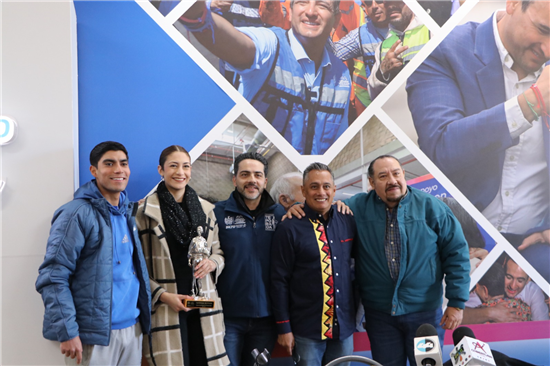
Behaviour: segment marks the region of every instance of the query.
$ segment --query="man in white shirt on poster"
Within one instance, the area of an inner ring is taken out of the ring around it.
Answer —
[[[505,271],[504,282],[505,297],[512,298],[521,300],[531,307],[531,321],[550,320],[548,306],[545,302],[545,297],[542,291],[529,277],[524,270],[520,267],[511,259],[507,257],[504,267]],[[474,324],[490,322],[505,322],[522,321],[517,315],[515,310],[503,306],[481,307],[482,301],[476,293],[472,292],[469,300],[465,303],[464,318],[463,324]]]

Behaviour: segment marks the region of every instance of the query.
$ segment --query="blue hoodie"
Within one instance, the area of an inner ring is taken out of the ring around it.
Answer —
[[[139,289],[139,282],[133,265],[134,242],[126,221],[126,207],[123,203],[116,207],[109,205],[111,226],[113,235],[113,280],[112,303],[112,312],[111,329],[123,329],[133,325],[138,321],[139,311],[137,304]],[[121,204],[125,201],[125,194],[121,192],[120,199]]]

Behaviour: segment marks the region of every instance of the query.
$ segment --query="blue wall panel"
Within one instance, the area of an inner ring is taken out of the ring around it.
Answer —
[[[119,141],[127,147],[130,157],[131,177],[128,190],[131,199],[136,200],[143,197],[159,179],[156,169],[161,149],[172,144],[179,144],[190,150],[235,104],[134,1],[75,1],[77,19],[79,92],[79,145],[80,183],[83,184],[93,178],[89,172],[89,152],[97,143],[107,140]]]

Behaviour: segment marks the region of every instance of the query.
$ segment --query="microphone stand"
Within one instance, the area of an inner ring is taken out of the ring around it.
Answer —
[[[344,356],[334,360],[325,365],[328,366],[335,366],[342,363],[347,362],[358,362],[369,365],[374,366],[382,366],[381,364],[373,360],[366,357],[355,355],[351,355],[347,356]]]

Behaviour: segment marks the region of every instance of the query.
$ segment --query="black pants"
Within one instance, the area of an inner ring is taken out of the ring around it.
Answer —
[[[200,313],[198,309],[187,312],[183,311],[179,311],[180,330],[182,341],[182,348],[184,359],[184,365],[199,366],[207,366],[207,360],[202,330],[200,322]]]

